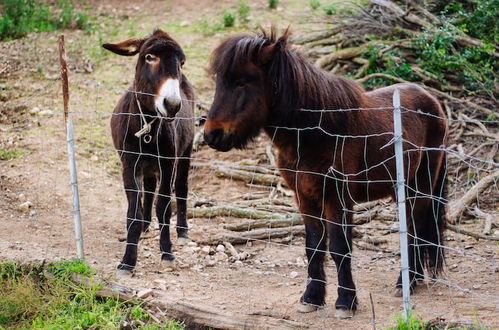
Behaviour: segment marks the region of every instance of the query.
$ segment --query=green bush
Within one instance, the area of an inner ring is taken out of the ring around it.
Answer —
[[[320,1],[318,0],[310,0],[309,3],[310,6],[312,10],[314,10],[318,9],[321,5]]]
[[[248,22],[248,17],[251,9],[247,2],[246,1],[242,1],[239,5],[238,11],[239,19],[241,23],[245,23]]]
[[[226,27],[233,27],[235,22],[235,16],[232,12],[228,11],[226,11],[223,16],[223,26]]]
[[[338,7],[337,3],[330,3],[324,7],[324,11],[326,15],[335,15],[338,11]]]
[[[35,32],[50,31],[63,28],[68,28],[72,27],[82,29],[86,29],[90,28],[87,14],[82,12],[75,13],[73,4],[71,0],[57,0],[54,6],[38,0],[0,0],[3,15],[0,19],[0,40],[7,40],[20,38],[31,32]]]
[[[279,0],[268,0],[268,6],[270,9],[274,9],[277,8],[278,4],[279,4]]]

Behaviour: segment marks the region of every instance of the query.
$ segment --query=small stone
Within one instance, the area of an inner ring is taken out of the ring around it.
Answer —
[[[244,265],[243,264],[243,262],[239,260],[237,260],[233,263],[238,266]]]
[[[208,246],[203,246],[200,251],[200,254],[203,255],[209,255],[210,251],[210,247]]]
[[[181,26],[179,27],[185,27],[190,25],[190,22],[186,20],[182,21],[179,25]]]
[[[289,276],[289,277],[293,279],[297,277],[299,275],[298,272],[294,271],[292,271]]]
[[[146,298],[154,295],[154,293],[152,289],[142,289],[144,290],[140,290],[137,294],[137,297],[142,298],[140,299],[144,299]]]
[[[30,212],[30,216],[32,217],[36,215],[36,211],[35,210],[31,210]]]
[[[474,289],[480,289],[481,287],[481,285],[480,284],[476,284],[471,287]]]
[[[244,251],[238,254],[238,259],[241,260],[246,260],[248,257],[249,259],[250,253],[246,251]]]
[[[53,115],[55,113],[51,110],[47,109],[46,110],[42,110],[37,113],[40,116],[44,116],[49,117]]]
[[[226,255],[224,252],[217,252],[214,256],[215,260],[221,262],[219,261],[224,261],[228,259],[227,253]]]
[[[220,244],[218,246],[217,244],[216,251],[219,252],[223,252],[224,252],[224,254],[226,249],[224,245]]]
[[[28,112],[33,115],[34,115],[38,113],[39,111],[40,113],[40,109],[39,107],[35,107]]]
[[[306,264],[304,260],[302,259],[304,258],[298,257],[296,259],[296,265],[299,266],[305,266]]]
[[[23,203],[18,206],[18,210],[24,212],[26,212],[31,208],[32,204],[30,201],[27,201]]]
[[[91,158],[92,161],[98,161],[99,159],[97,155],[92,155]]]
[[[27,201],[27,199],[25,195],[26,194],[20,193],[17,197],[19,201],[19,202],[23,203]]]
[[[193,247],[197,247],[198,245],[196,242],[192,241],[191,241],[187,243],[187,246]]]
[[[196,246],[195,247],[191,247],[192,251],[194,252],[198,252],[202,249],[200,247]]]

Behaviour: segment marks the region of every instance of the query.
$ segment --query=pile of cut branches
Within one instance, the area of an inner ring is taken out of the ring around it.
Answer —
[[[478,218],[486,218],[492,214],[492,229],[496,224],[498,216],[496,202],[498,197],[498,148],[499,144],[497,102],[499,91],[498,75],[499,63],[499,27],[497,23],[499,19],[499,0],[455,0],[451,1],[433,0],[426,1],[412,0],[368,0],[366,4],[350,6],[327,19],[327,28],[294,37],[293,41],[318,66],[335,74],[354,77],[368,89],[392,84],[398,82],[415,82],[439,98],[450,120],[450,134],[448,156],[450,187],[450,222],[457,222],[463,213]],[[490,233],[490,220],[486,220],[484,232]],[[478,202],[478,207],[474,211],[471,206]]]

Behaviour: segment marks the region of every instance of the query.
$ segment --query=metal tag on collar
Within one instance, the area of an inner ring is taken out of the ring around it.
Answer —
[[[143,141],[148,144],[149,143],[152,141],[152,136],[149,134],[145,134],[143,137]]]

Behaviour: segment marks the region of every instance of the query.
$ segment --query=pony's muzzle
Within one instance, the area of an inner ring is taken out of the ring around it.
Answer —
[[[220,151],[227,151],[231,149],[231,145],[225,141],[228,139],[224,139],[224,133],[223,129],[221,129],[217,128],[209,131],[205,131],[204,134],[204,139],[205,141],[210,147]]]

